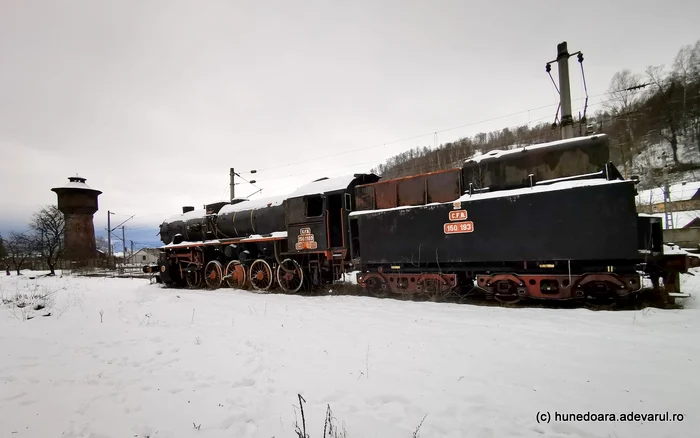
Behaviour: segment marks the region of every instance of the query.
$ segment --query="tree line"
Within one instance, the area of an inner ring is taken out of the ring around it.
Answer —
[[[693,44],[684,46],[679,50],[670,66],[648,66],[643,73],[635,73],[628,69],[621,70],[612,77],[602,106],[587,117],[580,117],[574,122],[575,137],[603,132],[609,136],[611,143],[611,160],[618,165],[627,177],[638,173],[643,187],[654,185],[655,176],[661,172],[657,157],[666,152],[668,156],[668,166],[671,173],[700,168],[700,40]],[[483,132],[432,148],[427,146],[417,147],[391,157],[372,171],[386,178],[393,178],[461,166],[464,160],[478,153],[485,153],[492,150],[520,147],[559,139],[559,130],[557,124],[544,122],[534,125],[525,125],[488,132]]]
[[[29,259],[40,259],[49,267],[50,275],[55,275],[55,268],[64,253],[64,238],[65,222],[63,214],[55,205],[41,207],[33,215],[27,231],[18,232],[12,231],[6,237],[0,236],[0,266],[4,267],[6,274],[10,276],[10,269],[15,270],[19,276],[23,266]]]

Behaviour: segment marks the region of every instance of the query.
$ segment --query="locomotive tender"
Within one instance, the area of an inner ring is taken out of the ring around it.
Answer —
[[[223,285],[267,291],[277,287],[289,293],[338,281],[347,271],[357,271],[357,282],[374,296],[421,294],[437,300],[449,293],[468,294],[475,291],[503,302],[516,302],[522,299],[566,300],[628,297],[642,289],[642,275],[648,276],[657,287],[661,278],[669,285],[690,265],[687,260],[663,256],[661,219],[635,212],[635,181],[624,179],[609,160],[609,139],[602,134],[501,151],[494,151],[466,161],[462,167],[384,181],[372,173],[316,180],[285,196],[211,204],[199,211],[183,206],[183,213],[164,221],[159,230],[162,242],[159,277],[167,285],[216,288]]]

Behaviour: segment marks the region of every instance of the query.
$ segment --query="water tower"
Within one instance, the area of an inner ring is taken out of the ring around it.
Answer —
[[[98,209],[98,196],[103,192],[91,188],[85,183],[86,179],[76,175],[68,178],[70,182],[61,187],[51,189],[58,195],[58,208],[64,215],[65,221],[64,244],[64,256],[66,260],[85,263],[89,260],[95,259],[97,255],[93,219],[93,215]]]

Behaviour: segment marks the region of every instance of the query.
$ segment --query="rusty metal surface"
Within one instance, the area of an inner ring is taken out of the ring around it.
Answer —
[[[371,184],[357,186],[355,190],[356,202],[356,210],[388,209],[403,206],[423,205],[435,202],[449,202],[458,198],[462,192],[461,175],[461,168],[454,168],[407,177],[381,181]]]
[[[452,290],[457,284],[457,274],[420,273],[395,273],[375,272],[359,273],[357,279],[360,286],[374,293],[384,291],[399,294],[446,292]]]
[[[476,275],[477,283],[480,288],[491,294],[502,294],[522,298],[551,299],[569,299],[584,298],[586,294],[583,289],[589,284],[598,282],[608,284],[612,293],[618,296],[624,296],[639,290],[642,285],[640,275],[622,275],[606,273],[593,274],[569,275],[549,274],[523,275],[515,274]],[[545,282],[553,287],[549,288],[544,286]],[[506,285],[505,289],[500,286]]]
[[[374,185],[367,185],[365,186],[360,186],[356,187],[355,192],[355,210],[372,210],[375,208],[374,199]]]
[[[427,203],[440,202],[451,202],[460,197],[463,192],[461,180],[461,173],[460,169],[453,169],[448,171],[436,172],[426,175],[427,185]]]

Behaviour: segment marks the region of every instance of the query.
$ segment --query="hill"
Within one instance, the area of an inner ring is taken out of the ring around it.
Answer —
[[[694,44],[681,47],[669,69],[663,66],[649,66],[642,74],[626,70],[619,71],[611,79],[604,107],[589,117],[583,117],[575,121],[575,137],[603,132],[611,137],[611,158],[625,176],[639,175],[641,189],[660,185],[663,161],[662,156],[666,154],[670,180],[674,182],[700,177],[700,40]],[[435,148],[417,147],[392,157],[383,164],[372,170],[387,179],[460,166],[464,159],[496,149],[508,149],[556,140],[559,136],[559,128],[545,122],[532,126],[523,125],[461,138],[456,141],[443,144]]]

